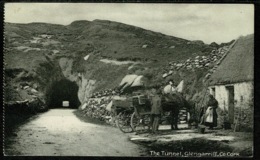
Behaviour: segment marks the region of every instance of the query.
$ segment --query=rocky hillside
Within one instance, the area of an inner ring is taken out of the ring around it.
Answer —
[[[148,80],[149,85],[161,85],[165,83],[167,79],[172,78],[177,83],[184,79],[185,85],[184,93],[188,99],[198,100],[203,97],[201,93],[204,90],[208,73],[214,72],[214,68],[225,55],[228,51],[229,47],[233,42],[219,45],[215,43],[209,45],[205,44],[201,41],[191,41],[146,30],[141,28],[120,23],[103,20],[96,20],[92,21],[76,21],[66,26],[53,24],[39,23],[19,24],[5,23],[4,33],[5,41],[5,80],[6,84],[5,91],[5,102],[29,99],[35,96],[41,98],[47,105],[51,107],[59,105],[65,99],[72,101],[73,105],[77,107],[82,104],[94,93],[100,92],[116,88],[125,75],[130,74],[144,75]]]

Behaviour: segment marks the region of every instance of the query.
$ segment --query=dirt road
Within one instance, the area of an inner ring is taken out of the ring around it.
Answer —
[[[53,109],[40,115],[36,118],[21,126],[17,130],[14,136],[10,137],[8,141],[13,141],[10,145],[6,146],[5,155],[12,155],[35,156],[139,156],[143,154],[143,149],[128,140],[128,135],[123,133],[119,129],[109,126],[99,125],[91,123],[87,123],[79,120],[73,112],[76,110],[68,109]]]

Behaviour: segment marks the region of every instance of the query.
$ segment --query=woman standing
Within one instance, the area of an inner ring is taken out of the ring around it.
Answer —
[[[210,127],[209,128],[209,129],[213,129],[213,127],[217,127],[217,120],[218,116],[216,110],[218,106],[218,102],[217,101],[213,96],[214,95],[209,94],[208,97],[208,99],[206,105],[207,105],[207,109],[205,113],[205,125]]]

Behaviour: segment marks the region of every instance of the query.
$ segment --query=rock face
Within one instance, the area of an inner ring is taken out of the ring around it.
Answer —
[[[73,73],[72,68],[73,63],[73,59],[65,58],[60,58],[59,60],[59,64],[62,71],[62,73],[66,79],[69,79],[71,81],[75,81],[77,80],[77,76],[76,76],[73,74],[71,73]]]
[[[82,104],[87,101],[88,98],[91,97],[92,91],[94,90],[96,81],[94,80],[89,80],[83,77],[80,78],[82,79],[78,81],[79,88],[78,95],[79,99],[81,103]]]

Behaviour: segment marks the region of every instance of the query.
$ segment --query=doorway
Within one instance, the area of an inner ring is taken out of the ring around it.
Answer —
[[[213,95],[214,99],[216,95],[215,88],[215,87],[212,87],[211,90],[211,95]]]
[[[234,86],[226,86],[227,91],[228,95],[228,101],[227,99],[228,105],[228,115],[230,124],[233,124],[234,122]]]

